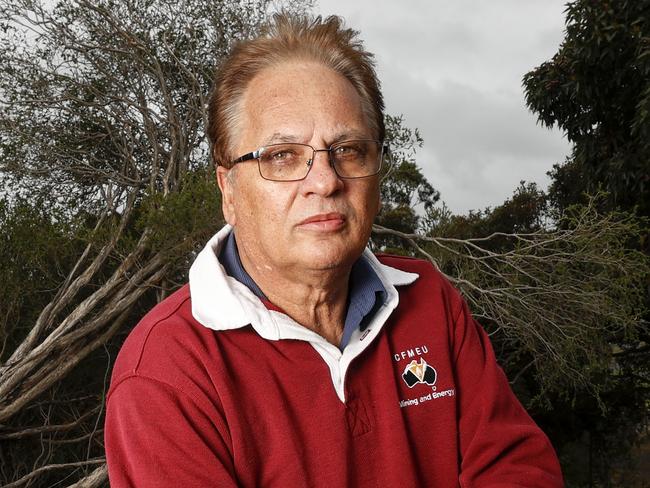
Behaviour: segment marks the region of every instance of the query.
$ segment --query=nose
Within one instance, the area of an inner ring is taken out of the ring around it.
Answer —
[[[329,153],[328,149],[319,149],[314,151],[313,158],[309,161],[310,169],[306,177],[303,181],[302,189],[305,194],[313,193],[323,196],[329,196],[343,188],[344,183],[340,177],[338,176],[330,162]],[[323,154],[319,157],[319,153]]]

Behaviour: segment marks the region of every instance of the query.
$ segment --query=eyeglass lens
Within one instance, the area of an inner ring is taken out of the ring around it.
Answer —
[[[266,179],[280,181],[299,180],[305,178],[308,173],[316,151],[311,146],[297,143],[284,143],[271,145],[262,148],[259,155],[259,165],[261,176]],[[367,140],[355,140],[353,141],[345,141],[332,145],[328,151],[330,161],[338,176],[345,178],[360,178],[376,174],[380,171],[383,150],[380,142]]]

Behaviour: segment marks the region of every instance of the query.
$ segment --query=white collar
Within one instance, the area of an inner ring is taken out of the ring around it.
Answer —
[[[284,314],[268,309],[250,289],[235,279],[227,275],[223,267],[218,260],[219,253],[232,229],[231,225],[227,225],[211,238],[192,264],[189,274],[189,282],[193,317],[206,328],[217,330],[227,330],[240,328],[250,324],[262,337],[272,340],[287,338],[310,340],[315,333],[299,325]],[[397,300],[398,295],[395,287],[411,284],[418,278],[417,274],[403,271],[380,263],[369,249],[365,249],[363,255],[373,268],[386,290],[389,297]]]

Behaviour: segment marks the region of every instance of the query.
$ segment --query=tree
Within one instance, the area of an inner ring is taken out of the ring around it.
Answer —
[[[644,217],[650,217],[650,18],[650,1],[574,0],[567,5],[565,38],[553,58],[526,74],[523,79],[528,107],[538,115],[539,121],[548,127],[558,124],[573,144],[572,154],[563,164],[554,166],[550,173],[549,204],[559,214],[577,203],[584,204],[589,198],[585,195],[605,188],[609,196],[599,203],[602,211],[617,209],[632,210]],[[640,304],[635,332],[638,342],[620,337],[611,337],[612,359],[616,371],[608,376],[609,383],[604,391],[606,410],[581,399],[571,410],[587,437],[590,474],[582,481],[586,484],[598,479],[611,483],[614,459],[627,455],[633,443],[640,438],[639,426],[647,423],[650,400],[648,393],[650,382],[650,351],[647,346],[650,336],[648,309],[650,302],[646,280],[639,285],[640,294],[645,287],[645,302]],[[628,242],[628,247],[645,250],[646,255],[650,254],[648,232],[646,228]],[[626,410],[626,417],[611,412],[613,408]],[[630,486],[633,482],[628,478],[622,478],[620,486]],[[570,431],[566,424],[559,430]]]
[[[204,136],[206,100],[216,62],[235,40],[250,35],[268,15],[270,0],[255,0],[246,3],[150,0],[77,0],[53,4],[36,0],[0,0],[0,172],[10,192],[2,201],[2,232],[12,237],[2,252],[10,252],[0,274],[7,279],[10,291],[2,333],[4,344],[0,367],[0,485],[12,486],[58,483],[83,478],[82,486],[97,486],[105,481],[101,428],[101,416],[108,371],[121,337],[149,307],[184,280],[187,263],[195,249],[220,225],[219,199],[213,175],[207,169],[207,146]],[[298,1],[286,4],[287,10],[305,7]]]
[[[420,228],[421,220],[418,214],[418,209],[431,210],[440,197],[439,192],[435,190],[425,177],[415,159],[416,150],[422,146],[422,139],[417,129],[413,130],[405,125],[403,116],[395,116],[387,115],[385,119],[386,131],[386,140],[390,147],[386,165],[387,171],[382,175],[381,186],[381,195],[382,207],[377,218],[377,224],[403,232],[417,232]],[[400,240],[388,235],[376,235],[372,242],[373,246],[386,252],[403,253]]]
[[[552,191],[556,193],[555,203],[561,206],[573,203],[576,195],[567,194],[566,176],[572,174],[571,183],[578,183],[578,191],[596,192],[601,187],[610,193],[610,205],[628,209],[638,205],[641,215],[650,215],[650,103],[650,0],[625,1],[597,0],[575,0],[566,5],[566,34],[558,52],[551,59],[525,75],[524,82],[527,104],[544,125],[551,127],[557,124],[573,144],[572,155],[565,164],[554,169],[555,176]]]

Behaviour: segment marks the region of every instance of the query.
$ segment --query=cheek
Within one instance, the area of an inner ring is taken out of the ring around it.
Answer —
[[[381,206],[379,191],[374,184],[364,190],[358,198],[363,202],[358,208],[364,208],[364,220],[372,222],[377,214]]]
[[[374,221],[374,217],[378,214],[381,209],[382,204],[381,200],[381,196],[379,190],[377,189],[374,193],[372,197],[372,203],[373,219]]]
[[[253,228],[252,230],[258,233],[264,233],[271,234],[281,232],[282,225],[290,219],[291,203],[288,193],[281,188],[276,188],[272,186],[262,186],[252,185],[244,190],[246,196],[239,203],[239,213],[238,218],[240,224]]]

